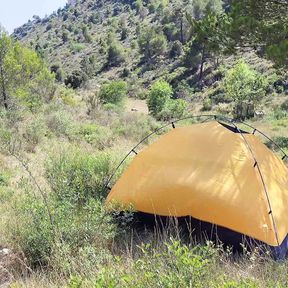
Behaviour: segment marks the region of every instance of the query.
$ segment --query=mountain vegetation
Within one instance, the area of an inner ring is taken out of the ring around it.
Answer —
[[[267,133],[288,154],[288,81],[287,77],[288,41],[288,9],[286,0],[214,0],[144,0],[129,1],[99,0],[69,1],[65,7],[42,19],[36,16],[9,36],[1,27],[0,35],[0,284],[16,287],[277,287],[287,287],[287,261],[276,263],[268,251],[243,245],[243,253],[237,255],[228,247],[209,242],[197,243],[190,237],[183,237],[176,219],[163,231],[134,230],[133,209],[122,213],[111,213],[105,206],[107,180],[129,149],[151,132],[169,121],[194,114],[220,114],[238,120],[245,120]],[[116,173],[114,181],[121,175],[129,161]],[[192,122],[184,119],[181,126]],[[151,139],[144,142],[141,148],[150,143]],[[265,143],[273,150],[271,143]]]

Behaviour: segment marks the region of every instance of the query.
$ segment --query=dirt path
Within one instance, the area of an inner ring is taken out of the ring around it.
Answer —
[[[127,104],[127,111],[132,111],[136,113],[141,113],[147,115],[149,114],[148,107],[146,103],[146,100],[133,99],[129,98]]]

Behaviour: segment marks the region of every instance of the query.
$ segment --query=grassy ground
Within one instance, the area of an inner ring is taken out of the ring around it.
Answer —
[[[183,242],[175,231],[163,234],[158,232],[135,233],[128,227],[132,216],[128,213],[116,221],[105,211],[103,203],[106,193],[103,189],[103,184],[118,162],[132,146],[146,135],[161,125],[149,116],[144,101],[129,100],[126,111],[110,112],[98,107],[88,113],[88,105],[83,95],[68,104],[51,102],[35,113],[24,111],[9,112],[1,111],[0,140],[1,144],[0,165],[0,285],[15,287],[259,287],[287,287],[287,262],[274,262],[269,255],[259,253],[257,248],[240,256],[232,255],[231,251],[208,243]],[[288,115],[269,109],[263,119],[255,119],[251,123],[278,141],[283,149],[287,149],[287,133]],[[193,113],[198,113],[197,106],[193,106]],[[216,108],[208,113],[219,113]],[[139,111],[131,111],[132,107]],[[10,249],[5,252],[2,248]]]

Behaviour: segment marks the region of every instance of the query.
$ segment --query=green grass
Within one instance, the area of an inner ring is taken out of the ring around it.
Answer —
[[[232,255],[231,250],[208,243],[185,242],[176,231],[170,233],[150,232],[140,233],[130,229],[131,213],[126,214],[115,221],[103,206],[107,193],[103,185],[118,163],[131,147],[161,124],[149,116],[127,111],[110,112],[100,107],[88,116],[85,101],[74,107],[68,104],[52,102],[36,112],[14,112],[13,116],[4,113],[1,125],[0,186],[0,246],[7,247],[21,260],[0,263],[13,278],[10,287],[202,287],[287,287],[287,263],[274,261],[269,255],[259,253],[257,248],[251,251],[245,250],[241,256]],[[287,121],[286,116],[272,111],[268,116],[253,125],[271,129],[275,140],[283,149],[287,149],[287,130],[274,130]],[[178,122],[178,126],[192,124],[194,120]],[[12,146],[16,138],[22,145]],[[120,176],[118,172],[113,182]]]

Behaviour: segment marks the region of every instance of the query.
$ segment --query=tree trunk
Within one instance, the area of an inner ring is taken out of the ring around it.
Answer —
[[[8,99],[6,91],[5,83],[4,79],[4,75],[2,67],[1,66],[0,72],[2,83],[1,82],[2,90],[2,95],[4,107],[7,111],[8,109]]]
[[[181,15],[180,26],[180,40],[182,44],[184,44],[184,40],[183,29],[183,15]]]
[[[201,59],[201,63],[199,77],[199,81],[201,81],[203,76],[203,72],[205,60],[205,45],[203,45]]]

